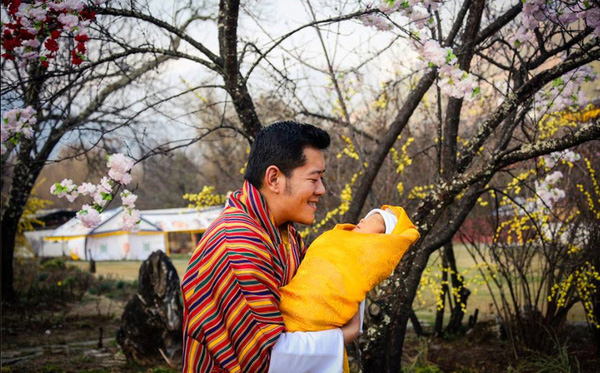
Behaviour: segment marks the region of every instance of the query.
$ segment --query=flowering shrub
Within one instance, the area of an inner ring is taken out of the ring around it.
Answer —
[[[194,203],[187,206],[193,208],[195,208],[199,210],[207,207],[214,206],[223,205],[227,200],[227,196],[215,193],[215,186],[204,186],[201,192],[197,194],[187,194],[183,195],[183,199],[184,199]]]
[[[21,67],[25,67],[29,62],[39,61],[41,65],[47,68],[51,60],[55,58],[60,48],[58,41],[63,35],[67,34],[74,38],[76,45],[71,51],[71,60],[74,65],[80,65],[85,58],[86,48],[85,44],[89,39],[87,29],[91,22],[95,20],[95,13],[87,8],[81,0],[38,0],[24,3],[20,0],[3,0],[2,4],[6,8],[8,17],[10,21],[2,24],[2,37],[1,42],[3,50],[2,57],[11,60],[17,61]],[[94,4],[99,5],[106,0],[94,0]]]
[[[134,164],[133,160],[119,153],[107,157],[108,173],[109,177],[103,177],[97,185],[91,183],[85,182],[78,186],[69,179],[65,179],[60,183],[56,183],[51,187],[50,192],[60,198],[65,197],[71,203],[81,195],[91,197],[93,201],[92,204],[85,204],[77,214],[77,218],[81,221],[84,226],[91,228],[98,226],[101,222],[100,214],[108,202],[112,200],[116,184],[127,185],[131,180],[130,171]],[[123,229],[135,232],[139,230],[140,216],[139,210],[135,209],[136,195],[126,189],[120,194],[125,212],[123,219]]]

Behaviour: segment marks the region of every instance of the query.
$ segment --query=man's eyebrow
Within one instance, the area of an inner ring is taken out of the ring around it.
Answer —
[[[317,174],[321,174],[325,173],[326,170],[324,169],[322,170],[314,170],[309,173],[309,175]]]

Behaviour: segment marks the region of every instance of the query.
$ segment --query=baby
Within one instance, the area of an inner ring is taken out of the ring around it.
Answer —
[[[393,214],[390,210],[374,209],[367,214],[355,227],[352,231],[354,232],[367,233],[382,233],[391,234],[396,225],[398,221],[397,217]]]
[[[287,332],[316,331],[338,328],[346,324],[357,313],[360,303],[365,299],[367,292],[389,276],[409,247],[419,238],[419,234],[402,207],[384,206],[370,212],[356,226],[351,224],[341,224],[319,236],[310,246],[294,278],[284,287],[280,288],[280,308]],[[346,359],[343,368],[347,369]]]

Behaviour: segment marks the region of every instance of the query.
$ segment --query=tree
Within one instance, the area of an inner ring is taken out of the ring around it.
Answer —
[[[5,181],[9,186],[6,196],[2,201],[2,299],[14,299],[12,262],[17,225],[37,177],[46,163],[54,161],[53,155],[60,146],[73,141],[79,142],[84,152],[99,144],[110,144],[110,133],[144,121],[143,114],[152,107],[157,108],[167,98],[158,98],[150,91],[146,95],[128,96],[128,89],[152,73],[172,56],[164,55],[148,58],[148,51],[123,48],[121,43],[130,42],[129,47],[147,43],[144,38],[137,39],[133,30],[125,35],[117,35],[117,30],[121,32],[132,27],[119,21],[103,20],[85,26],[81,24],[62,36],[56,35],[43,26],[38,34],[26,37],[38,42],[24,48],[39,57],[24,62],[22,58],[11,59],[9,54],[3,55],[2,70],[2,92],[3,108],[27,107],[35,116],[35,120],[30,122],[31,136],[9,135],[19,140],[5,144],[5,126],[8,122],[3,122],[2,167],[3,173],[10,171],[10,179],[2,179],[3,191]],[[84,64],[81,49],[74,54],[69,48],[74,42],[81,43],[82,28],[86,28],[93,40],[87,44],[92,51]],[[168,47],[176,50],[179,40],[175,38],[167,42]],[[8,7],[19,6],[19,2],[6,1],[2,4]],[[196,14],[195,18],[182,22],[182,30],[200,15]],[[79,8],[74,12],[91,12],[90,8],[81,7],[73,2]],[[52,58],[46,58],[43,52],[52,49]],[[146,100],[148,104],[139,109],[135,104]],[[50,39],[54,44],[49,49],[47,44]],[[7,42],[3,37],[3,47],[7,49]],[[59,41],[64,47],[58,48]],[[39,21],[42,26],[45,21]]]

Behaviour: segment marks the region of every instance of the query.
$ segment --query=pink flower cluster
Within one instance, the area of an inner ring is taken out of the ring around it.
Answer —
[[[379,15],[375,14],[367,14],[363,15],[359,18],[363,24],[363,25],[376,28],[380,31],[388,31],[392,29],[392,24],[388,22],[385,18]]]
[[[555,203],[562,199],[566,196],[565,192],[561,189],[556,187],[556,185],[563,177],[563,173],[559,171],[555,171],[546,176],[541,182],[535,180],[535,187],[536,193],[539,197],[545,206],[544,207],[552,208]]]
[[[437,85],[438,85],[443,93],[455,98],[463,98],[468,101],[473,100],[478,91],[478,84],[474,75],[468,73],[455,66],[449,65],[443,65],[439,70],[439,77]]]
[[[479,90],[475,76],[466,72],[457,66],[457,58],[449,47],[443,47],[435,40],[427,40],[418,51],[422,59],[428,67],[439,67],[439,74],[438,85],[444,94],[457,98],[463,98],[467,100],[471,100],[475,97]]]
[[[119,183],[124,185],[128,184],[131,180],[131,176],[129,172],[134,164],[133,160],[127,157],[122,154],[118,153],[108,157],[108,164],[109,170],[108,175],[114,180]]]
[[[89,40],[86,29],[95,18],[95,14],[87,8],[81,0],[37,0],[33,1],[9,0],[3,0],[3,4],[6,8],[9,21],[2,24],[2,45],[3,49],[2,58],[17,60],[20,67],[24,67],[30,62],[37,60],[45,67],[49,67],[49,61],[55,57],[59,47],[58,40],[64,32],[72,34],[76,43],[75,47],[71,52],[72,62],[76,65],[82,63],[86,49],[85,43]],[[95,0],[96,5],[105,1],[103,0]]]
[[[56,183],[50,188],[51,193],[61,198],[64,197],[72,202],[81,195],[91,197],[94,202],[90,205],[88,204],[84,205],[77,215],[83,225],[89,228],[93,228],[101,222],[100,218],[100,214],[108,202],[112,200],[114,191],[114,187],[116,183],[124,185],[128,184],[131,180],[130,171],[134,164],[133,160],[119,153],[108,157],[109,177],[106,176],[101,179],[99,184],[94,184],[85,182],[78,186],[74,184],[72,180],[66,179],[60,183]],[[123,223],[123,229],[128,230],[135,231],[139,229],[139,211],[134,209],[137,196],[129,191],[125,189],[121,194],[122,204],[126,212]]]
[[[581,157],[578,153],[572,152],[574,151],[568,149],[563,151],[555,152],[543,157],[545,167],[552,169],[560,160],[564,163],[573,163],[581,159]]]
[[[378,9],[383,13],[389,16],[394,13],[398,13],[410,20],[411,24],[419,30],[425,27],[433,21],[426,9],[436,10],[441,2],[441,0],[416,0],[390,1],[382,0],[379,4]],[[386,31],[392,29],[392,24],[387,21],[382,16],[369,14],[370,15],[365,15],[360,18],[364,25],[374,27],[382,31]]]
[[[535,96],[535,105],[542,110],[548,110],[549,107],[552,111],[558,111],[575,106],[584,107],[588,100],[581,88],[581,83],[586,82],[595,81],[599,75],[589,66],[584,66],[572,71],[557,79],[543,89],[537,92]]]
[[[97,209],[92,206],[86,204],[82,206],[82,209],[77,213],[77,217],[82,223],[85,227],[89,228],[93,228],[97,226],[101,223],[101,217],[100,213]]]
[[[20,135],[30,139],[34,133],[33,126],[37,122],[37,118],[34,116],[35,111],[30,105],[24,109],[18,108],[10,110],[6,113],[2,121],[1,132],[1,154],[5,154],[6,150],[5,143],[10,140],[15,144],[18,142]]]
[[[140,230],[140,221],[141,223],[140,211],[136,209],[126,209],[122,217],[123,229],[132,232],[136,232]]]
[[[588,27],[592,28],[595,35],[600,37],[600,9],[597,2],[589,1],[555,1],[553,2],[545,0],[523,0],[523,8],[520,26],[516,30],[515,34],[508,39],[515,47],[519,47],[527,42],[531,42],[535,39],[534,30],[547,24],[553,25],[557,24],[563,27],[566,27],[580,20],[586,23]]]
[[[441,0],[405,0],[403,1],[396,1],[392,2],[388,1],[382,1],[379,6],[379,10],[388,15],[397,12],[410,20],[417,29],[423,29],[427,24],[433,22],[427,10],[434,11],[438,9]]]
[[[139,210],[135,210],[135,203],[137,199],[136,195],[125,189],[121,194],[122,202],[125,212],[122,217],[123,227],[124,230],[135,232],[139,231],[140,227],[139,224],[141,220]]]
[[[50,192],[60,198],[66,197],[69,202],[73,202],[77,198],[79,194],[77,191],[77,185],[75,185],[71,179],[63,179],[62,183],[56,183],[50,187]]]

